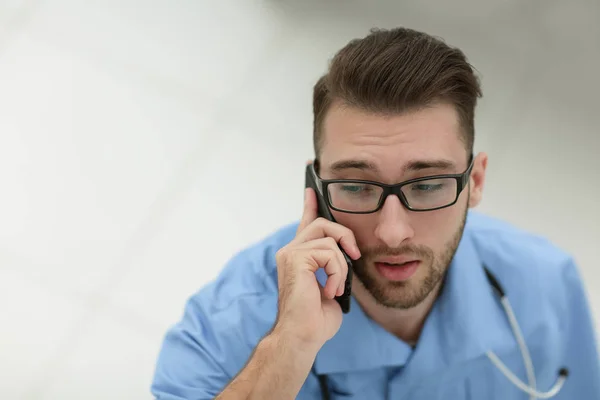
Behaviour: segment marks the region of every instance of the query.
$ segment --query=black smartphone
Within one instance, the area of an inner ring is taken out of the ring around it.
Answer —
[[[313,163],[306,166],[306,179],[305,188],[312,188],[316,194],[318,205],[318,215],[333,222],[336,222],[325,200],[322,193],[317,184],[317,178]],[[352,267],[352,260],[340,245],[338,245],[346,261],[348,268],[348,273],[344,288],[344,293],[340,296],[335,297],[336,301],[340,304],[343,313],[347,313],[350,311],[351,297]]]

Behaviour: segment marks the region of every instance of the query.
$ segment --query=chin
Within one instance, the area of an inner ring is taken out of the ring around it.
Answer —
[[[395,282],[388,285],[380,291],[377,300],[379,304],[389,308],[402,309],[410,309],[415,307],[422,303],[426,299],[429,292],[424,293],[423,286],[413,285],[409,282]]]
[[[421,265],[416,274],[410,278],[404,281],[389,281],[379,275],[374,266],[372,266],[366,276],[361,281],[364,287],[378,304],[388,308],[401,309],[410,309],[416,307],[429,297],[432,291],[434,291],[443,277],[443,273],[441,274],[432,269],[430,265]]]

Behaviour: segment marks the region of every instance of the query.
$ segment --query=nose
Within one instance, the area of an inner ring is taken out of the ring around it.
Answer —
[[[401,246],[404,242],[410,239],[414,236],[414,231],[409,223],[409,211],[402,204],[396,195],[389,195],[386,199],[382,208],[379,213],[377,226],[375,232],[375,236],[389,247],[393,248]]]

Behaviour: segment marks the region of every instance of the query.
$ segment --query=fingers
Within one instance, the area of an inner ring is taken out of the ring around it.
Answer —
[[[317,269],[320,267],[324,269],[328,277],[324,289],[325,296],[330,299],[333,299],[340,291],[340,286],[344,284],[346,274],[340,264],[335,251],[327,249],[328,250],[318,249],[312,249],[310,252],[310,256],[314,261],[313,268]]]
[[[336,289],[336,296],[340,296],[344,293],[346,280],[348,275],[348,266],[345,258],[340,250],[336,241],[330,237],[326,237],[307,242],[302,244],[297,247],[298,249],[307,250],[313,249],[328,250],[332,251],[334,253],[336,266],[341,270],[341,281]]]
[[[330,298],[344,294],[346,276],[348,276],[348,267],[345,257],[340,250],[340,246],[353,260],[361,257],[353,232],[349,229],[339,224],[319,217],[317,193],[311,188],[306,188],[305,192],[303,213],[293,243],[295,256],[299,253],[308,254],[301,250],[307,250],[311,255],[312,260],[305,259],[314,271],[323,267],[328,276],[327,282],[324,291]],[[314,161],[308,160],[305,164],[309,165]]]
[[[333,298],[339,293],[345,282],[348,271],[346,262],[341,263],[339,256],[340,252],[339,248],[330,242],[326,243],[327,237],[318,243],[324,248],[316,248],[311,246],[314,242],[306,243],[302,245],[291,248],[284,248],[277,252],[276,257],[279,277],[282,278],[277,281],[282,285],[284,281],[289,283],[295,280],[292,276],[299,278],[300,275],[308,273],[312,274],[314,280],[314,274],[319,268],[323,268],[327,276],[325,292],[329,298]]]
[[[311,188],[306,188],[305,190],[303,214],[297,230],[298,233],[305,229],[307,226],[317,219],[318,213],[318,208],[316,195],[315,191]]]
[[[330,237],[340,244],[344,251],[354,260],[358,259],[361,255],[353,233],[351,230],[339,224],[327,220],[323,218],[316,218],[309,228],[300,230],[294,240],[298,242],[305,242],[326,237]]]

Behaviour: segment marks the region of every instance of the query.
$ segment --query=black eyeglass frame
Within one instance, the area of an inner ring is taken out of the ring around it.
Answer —
[[[405,181],[395,184],[386,184],[374,181],[365,180],[343,179],[322,179],[318,174],[319,162],[316,158],[311,166],[315,177],[315,181],[320,192],[316,195],[321,195],[327,204],[334,210],[350,214],[369,214],[374,213],[380,210],[389,195],[394,194],[398,197],[406,209],[416,212],[424,212],[437,210],[449,207],[456,204],[460,195],[468,183],[474,163],[474,158],[472,153],[469,159],[469,165],[463,173],[457,174],[443,174],[417,178]],[[457,191],[454,201],[448,204],[439,207],[424,209],[416,209],[411,207],[405,197],[401,189],[405,186],[411,184],[418,182],[435,179],[446,179],[451,178],[457,180]],[[381,195],[377,206],[374,210],[366,211],[350,211],[338,208],[333,205],[330,198],[328,190],[328,185],[335,183],[346,183],[369,184],[381,187],[383,191]]]

